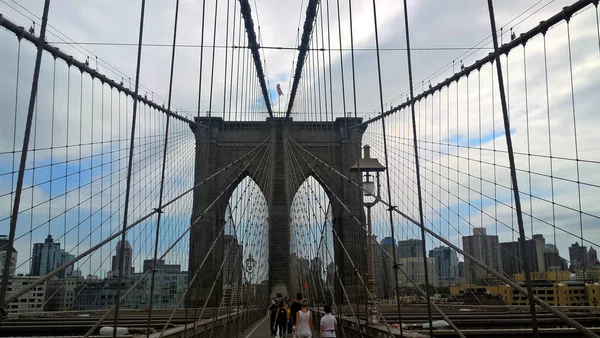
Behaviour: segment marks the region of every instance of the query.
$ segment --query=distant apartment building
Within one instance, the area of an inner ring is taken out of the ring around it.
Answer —
[[[423,241],[419,239],[409,239],[405,240],[398,241],[397,252],[397,256],[400,258],[423,257]]]
[[[3,235],[0,235],[0,278],[3,274],[6,262],[7,254],[8,250],[12,251],[12,253],[9,271],[9,276],[14,276],[16,272],[17,260],[18,253],[16,249],[12,246],[10,244],[7,237]]]
[[[436,271],[436,261],[432,258],[427,258],[427,269],[426,271],[424,261],[422,257],[409,257],[407,258],[402,258],[398,259],[398,264],[400,264],[400,268],[403,269],[406,274],[399,272],[398,275],[398,279],[399,287],[404,287],[414,288],[414,286],[409,279],[409,278],[417,284],[420,285],[425,284],[425,274],[427,270],[427,275],[430,284],[436,287],[440,286]]]
[[[46,283],[39,284],[12,302],[6,305],[6,310],[10,313],[40,312],[44,310],[44,306],[46,294]],[[7,292],[7,298],[17,293],[30,284],[37,280],[40,276],[13,276],[9,278]]]
[[[72,310],[77,293],[77,289],[84,284],[85,280],[81,277],[67,277],[63,279],[51,279],[46,282],[47,286],[46,293],[46,301],[45,311],[67,311]]]
[[[499,243],[498,236],[494,235],[486,235],[486,228],[474,228],[472,236],[463,236],[463,250],[482,263],[496,271],[502,273],[502,268],[500,247]],[[498,284],[500,280],[465,256],[463,268],[465,283],[482,284]]]
[[[82,285],[76,288],[76,295],[72,310],[103,310],[107,309],[113,305],[115,300],[118,283],[118,279],[114,278],[108,278],[103,280],[88,280]],[[145,293],[139,286],[129,293],[126,297],[121,300],[121,309],[141,309],[145,307],[147,303],[146,297],[144,297]],[[130,276],[122,279],[122,285],[121,290],[127,290],[133,285],[134,281]]]
[[[568,270],[568,263],[565,259],[560,256],[558,248],[553,244],[544,244],[544,251],[545,271],[564,271]]]

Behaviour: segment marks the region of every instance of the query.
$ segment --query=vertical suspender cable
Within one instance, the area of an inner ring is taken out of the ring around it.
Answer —
[[[206,4],[206,0],[203,0],[202,5],[202,22],[201,31],[200,54],[200,67],[199,72],[198,93],[198,97],[197,116],[200,117],[201,103],[201,92],[202,86],[203,64],[204,38],[205,22]],[[187,306],[186,309],[187,312]],[[187,319],[187,314],[186,317]]]
[[[532,321],[533,336],[538,338],[538,328],[535,304],[531,283],[531,278],[529,264],[525,258],[526,250],[525,235],[520,198],[517,178],[516,173],[516,168],[512,143],[512,139],[510,129],[510,123],[508,115],[508,111],[504,89],[504,84],[503,80],[502,67],[500,61],[500,52],[498,42],[493,5],[492,0],[488,0],[488,5],[493,42],[494,46],[495,60],[498,76],[498,81],[503,117],[506,141],[510,166],[511,177],[519,230],[519,246],[521,253],[521,258],[525,275],[528,298]]]
[[[418,199],[419,217],[422,245],[423,264],[424,270],[425,291],[427,300],[427,304],[429,327],[429,332],[432,337],[433,335],[431,305],[431,301],[429,287],[428,266],[425,242],[425,238],[422,193],[419,158],[418,150],[417,129],[414,102],[414,95],[411,58],[410,45],[410,39],[407,2],[406,0],[403,1],[404,9],[405,29],[407,52],[407,60],[409,80],[409,88],[411,104],[411,109],[413,136],[413,142],[415,161],[415,165],[417,189]],[[384,119],[382,119],[384,134],[384,148],[385,146],[385,124],[383,124]],[[386,151],[386,167],[387,165],[387,149]],[[388,192],[389,190],[389,177],[388,179]],[[381,83],[381,76],[379,79]],[[390,208],[390,215],[392,212]]]
[[[164,185],[166,166],[166,160],[168,143],[169,131],[170,116],[167,114],[166,121],[163,154],[159,195],[159,204],[156,210],[158,211],[155,236],[154,251],[152,269],[151,284],[148,315],[146,334],[149,338],[152,313],[154,292],[156,287],[155,282],[155,278],[158,252],[161,218],[163,212],[162,208],[163,200]],[[179,0],[176,0],[175,9],[172,50],[171,61],[169,87],[167,109],[171,109],[172,90],[173,84],[174,62],[175,56],[178,20]]]
[[[33,116],[37,93],[42,54],[44,49],[46,30],[48,19],[50,0],[45,0],[39,39],[37,45],[37,51],[32,83],[31,91],[27,115],[20,161],[15,192],[15,197],[10,221],[9,236],[9,247],[6,248],[5,262],[2,281],[0,287],[0,307],[3,307],[7,304],[4,304],[8,285],[8,278],[11,265],[12,253],[14,246],[15,235],[19,209],[23,185],[25,169],[31,133]]]
[[[126,184],[126,189],[124,205],[123,222],[121,238],[121,246],[124,245],[126,238],[127,223],[129,207],[129,202],[131,187],[131,179],[133,166],[133,162],[137,111],[138,102],[139,80],[141,61],[141,57],[143,34],[144,21],[145,5],[146,1],[142,0],[141,7],[138,46],[136,72],[134,96],[133,97],[133,110],[130,140],[128,164]],[[121,293],[121,285],[123,277],[124,256],[125,250],[120,250],[119,257],[118,272],[119,270],[118,283],[115,299],[115,312],[113,324],[113,337],[116,337],[118,324]]]
[[[396,251],[395,234],[392,208],[388,207],[391,235],[393,240],[392,242],[392,246],[394,262],[394,274],[397,305],[397,309],[400,323],[400,329],[402,332],[401,317],[401,313],[398,284],[398,267]],[[383,94],[381,72],[381,66],[379,46],[376,7],[376,2],[373,0],[373,7],[374,23],[376,47],[379,92],[380,106],[382,115],[384,111]],[[388,200],[389,205],[392,206],[392,199],[390,181],[389,167],[387,143],[387,137],[385,123],[385,119],[382,117],[382,128],[384,152],[385,166],[389,170],[386,170],[386,177]],[[429,314],[431,318],[430,309]]]

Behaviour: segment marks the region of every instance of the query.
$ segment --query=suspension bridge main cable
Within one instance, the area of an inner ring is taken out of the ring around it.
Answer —
[[[240,9],[243,17],[248,38],[248,44],[251,51],[262,92],[265,103],[265,106],[272,120],[273,116],[271,104],[269,97],[269,92],[265,80],[264,70],[260,59],[259,46],[254,28],[254,25],[251,14],[251,7],[248,0],[239,0],[240,4]]]
[[[306,14],[301,41],[299,48],[298,57],[291,90],[290,89],[288,105],[286,110],[286,114],[283,126],[285,127],[291,113],[303,68],[305,62],[308,49],[310,42],[310,38],[314,26],[313,24],[316,20],[317,9],[319,2],[318,0],[309,0],[307,5]]]
[[[469,66],[464,66],[464,68],[454,74],[450,77],[444,80],[415,96],[413,100],[408,100],[388,110],[383,112],[375,117],[371,118],[356,125],[352,126],[354,128],[370,124],[389,115],[409,107],[412,102],[416,102],[434,93],[487,64],[492,62],[496,58],[496,54],[504,54],[508,53],[513,49],[522,45],[534,37],[545,32],[550,28],[563,21],[574,14],[580,11],[592,3],[595,0],[580,0],[567,7],[550,18],[542,22],[530,30],[516,37],[512,40],[499,47],[497,52],[493,52],[475,62]]]

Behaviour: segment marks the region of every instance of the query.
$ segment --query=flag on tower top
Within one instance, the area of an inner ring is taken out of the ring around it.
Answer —
[[[276,87],[279,97],[280,96],[284,95],[281,88],[280,84],[278,83]]]

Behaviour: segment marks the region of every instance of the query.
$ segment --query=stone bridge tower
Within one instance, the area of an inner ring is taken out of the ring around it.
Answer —
[[[366,259],[364,253],[366,245],[366,234],[352,216],[356,216],[364,226],[365,215],[361,207],[362,195],[358,188],[349,183],[308,154],[298,149],[295,142],[333,168],[356,181],[360,181],[356,174],[348,171],[360,156],[362,138],[365,128],[351,128],[362,119],[339,118],[334,122],[295,122],[289,119],[285,128],[283,118],[268,119],[263,122],[225,122],[220,118],[200,117],[195,121],[207,128],[192,126],[196,141],[195,184],[198,184],[264,142],[257,153],[271,151],[265,156],[261,153],[252,161],[253,155],[248,156],[194,191],[192,221],[200,219],[192,228],[190,236],[189,281],[205,259],[201,272],[193,282],[189,291],[186,307],[202,307],[207,299],[223,258],[223,240],[218,240],[214,250],[208,255],[211,245],[224,225],[225,211],[229,199],[239,182],[248,175],[257,183],[267,200],[269,211],[269,284],[271,297],[281,294],[287,296],[298,291],[289,289],[291,274],[290,259],[290,207],[295,194],[301,184],[291,178],[294,173],[287,172],[292,166],[296,172],[302,171],[304,177],[313,176],[320,182],[329,197],[332,207],[333,225],[356,267],[363,274],[366,270]],[[335,259],[345,289],[351,300],[364,296],[363,288],[348,257],[334,238]],[[219,306],[222,279],[211,295],[207,306]],[[286,163],[290,157],[290,147],[294,149],[295,163]],[[345,304],[337,282],[336,299]],[[342,205],[340,199],[355,215],[350,214]],[[203,215],[212,202],[218,198],[217,202]],[[238,175],[245,168],[245,173]]]

